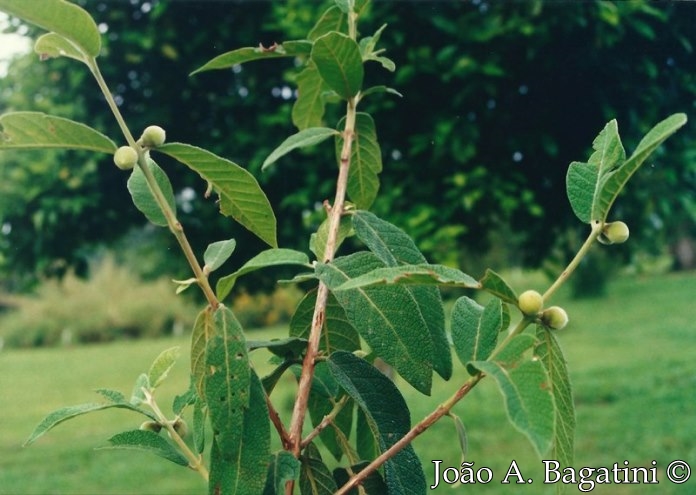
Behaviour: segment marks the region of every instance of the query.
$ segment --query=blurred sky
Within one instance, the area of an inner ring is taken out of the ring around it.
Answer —
[[[25,52],[31,49],[31,43],[29,39],[17,34],[4,34],[3,32],[7,27],[9,23],[8,16],[0,12],[0,77],[4,77],[7,71],[8,63],[12,56],[18,53]]]

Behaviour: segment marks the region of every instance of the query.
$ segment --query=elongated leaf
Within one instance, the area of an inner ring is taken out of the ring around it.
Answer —
[[[257,349],[264,348],[279,357],[291,360],[300,358],[306,349],[307,345],[307,339],[294,337],[261,341],[247,341],[247,348],[249,352]]]
[[[536,343],[534,337],[527,334],[517,335],[492,361],[472,361],[471,365],[494,378],[505,400],[506,410],[511,423],[528,438],[539,455],[543,457],[551,447],[555,431],[555,411],[550,380],[542,363],[537,359],[526,358],[524,353]]]
[[[232,254],[236,246],[236,242],[233,238],[225,241],[220,241],[212,243],[208,246],[204,254],[204,262],[208,272],[209,273],[220,267]]]
[[[297,76],[298,96],[293,106],[292,113],[292,120],[294,125],[300,130],[315,127],[321,127],[323,122],[323,117],[325,109],[325,101],[322,94],[328,89],[315,66],[311,61]]]
[[[499,274],[487,268],[483,278],[480,281],[481,288],[506,302],[517,305],[518,297],[515,292]]]
[[[276,218],[268,200],[255,178],[246,170],[234,163],[203,149],[183,143],[168,143],[156,148],[157,151],[172,157],[195,171],[205,180],[212,185],[220,197],[220,209],[223,214],[231,217],[272,247],[277,247],[276,232]]]
[[[610,210],[616,198],[630,178],[657,147],[686,123],[687,119],[686,114],[674,114],[656,125],[643,138],[634,152],[628,160],[615,170],[607,170],[605,174],[601,168],[598,183],[599,193],[593,204],[593,220],[605,221]]]
[[[328,361],[331,370],[341,387],[355,400],[377,432],[381,451],[385,451],[408,432],[411,426],[410,414],[407,405],[393,382],[370,364],[348,352],[339,351],[331,355]],[[385,479],[389,494],[416,494],[420,495],[426,492],[425,478],[420,462],[410,444],[385,463]]]
[[[450,412],[449,415],[453,420],[459,441],[460,447],[462,454],[462,463],[467,456],[468,452],[468,439],[465,427],[460,417]]]
[[[330,220],[327,217],[320,225],[316,233],[312,234],[310,237],[309,249],[315,254],[318,261],[325,261],[329,258],[325,251],[328,238]],[[340,247],[344,240],[351,235],[352,229],[351,220],[346,216],[341,216],[340,223],[336,243],[336,251]]]
[[[564,467],[572,466],[574,459],[574,442],[576,419],[571,384],[566,362],[559,344],[553,332],[538,325],[536,333],[539,343],[533,352],[542,362],[550,380],[552,394],[554,399],[555,411],[555,432],[551,449],[550,456]]]
[[[196,450],[199,454],[203,452],[205,448],[206,440],[205,434],[206,434],[205,424],[207,416],[207,407],[199,396],[194,405],[193,411],[192,430],[193,443]]]
[[[67,119],[53,116],[38,112],[11,112],[0,116],[0,124],[2,128],[0,135],[0,150],[5,149],[63,148],[70,149],[87,150],[105,153],[114,153],[116,149],[115,143],[99,132],[83,124]]]
[[[354,7],[354,0],[334,0],[334,2],[343,13],[347,14],[352,12]]]
[[[486,360],[495,348],[498,335],[503,323],[503,306],[501,300],[497,298],[492,299],[485,308],[464,295],[456,301],[453,307],[451,328],[454,347],[458,357],[465,366],[469,361]],[[471,369],[470,374],[476,374]]]
[[[319,349],[328,355],[337,350],[354,351],[360,349],[360,338],[358,332],[350,323],[343,308],[338,302],[333,294],[329,293],[325,310],[324,324]],[[315,289],[308,292],[300,302],[290,322],[290,335],[307,339],[310,333],[316,300],[317,291]]]
[[[339,286],[354,277],[384,265],[371,253],[360,252],[344,257],[338,258],[331,264],[317,264],[316,271],[319,278],[331,289],[346,313],[347,318],[377,355],[381,357],[406,379],[411,385],[424,394],[429,394],[432,381],[432,370],[433,348],[427,325],[412,297],[404,287],[365,287],[349,290],[334,290]]]
[[[285,492],[285,482],[292,481],[298,479],[300,475],[300,462],[288,451],[282,450],[272,454],[269,465],[265,488],[262,495],[283,495]]]
[[[205,387],[205,397],[218,447],[223,457],[231,458],[235,456],[243,440],[242,435],[245,410],[249,407],[249,392],[251,371],[248,359],[245,340],[241,326],[229,309],[221,305],[213,314],[214,335],[207,341],[205,361],[206,370]]]
[[[0,10],[20,18],[28,23],[33,24],[49,31],[53,31],[73,42],[77,47],[87,55],[94,58],[98,56],[101,48],[101,37],[96,24],[89,14],[79,6],[63,0],[41,0],[40,9],[33,1],[21,0],[0,0]]]
[[[132,430],[116,434],[108,440],[111,445],[106,447],[100,447],[100,449],[116,449],[137,450],[154,454],[182,466],[188,466],[189,463],[185,456],[176,449],[160,435],[151,431],[141,430]]]
[[[147,374],[141,373],[137,378],[134,384],[131,396],[129,403],[135,406],[137,406],[145,401],[146,399],[144,391],[150,389],[149,379]]]
[[[288,57],[292,57],[300,55],[307,55],[310,53],[312,46],[311,42],[304,40],[287,41],[280,44],[276,44],[266,47],[260,45],[256,47],[245,47],[224,53],[215,57],[189,74],[192,75],[211,70],[228,69],[234,66],[251,61],[275,58]]]
[[[205,398],[206,359],[206,347],[209,340],[214,335],[215,331],[213,312],[212,308],[208,306],[199,313],[195,321],[191,337],[191,349],[190,353],[191,379],[200,398]]]
[[[270,449],[270,422],[266,402],[261,384],[256,374],[252,371],[249,390],[249,406],[244,412],[243,430],[240,435],[242,440],[231,458],[225,457],[216,437],[211,450],[209,495],[257,495],[263,492],[269,463]]]
[[[358,112],[356,116],[355,127],[355,133],[351,150],[350,164],[347,187],[348,196],[358,209],[368,210],[376,198],[379,188],[378,174],[382,171],[382,162],[381,151],[378,141],[374,121],[369,114]],[[338,163],[341,163],[341,153],[344,140],[341,133],[336,136],[336,154]],[[336,126],[341,131],[345,125],[345,116]]]
[[[131,195],[134,204],[146,217],[149,221],[156,225],[164,227],[168,225],[167,219],[156,200],[140,167],[136,166],[131,174],[127,183],[127,187]],[[176,210],[175,200],[172,187],[168,177],[164,171],[152,160],[148,158],[147,163],[149,169],[163,193],[166,200],[172,210]]]
[[[180,355],[180,348],[177,346],[162,351],[152,364],[149,370],[148,378],[151,388],[154,389],[166,378],[169,372],[176,362]]]
[[[311,53],[311,57],[325,83],[340,96],[345,99],[355,96],[361,89],[364,75],[364,71],[359,47],[357,43],[349,37],[341,33],[335,32],[329,32],[315,40]]]
[[[233,273],[219,279],[216,286],[217,297],[222,300],[228,296],[238,278],[243,275],[267,267],[285,265],[300,265],[311,269],[308,256],[304,253],[290,249],[280,248],[276,248],[263,251],[245,263],[243,266]]]
[[[97,411],[114,408],[119,408],[131,410],[147,416],[149,419],[156,420],[156,417],[150,413],[126,401],[114,400],[115,396],[103,390],[99,392],[107,397],[112,402],[108,403],[88,403],[79,405],[63,407],[48,414],[36,427],[24,444],[24,446],[30,445],[47,432],[59,424],[70,419],[92,412]]]
[[[282,143],[267,157],[262,166],[262,170],[266,168],[273,163],[286,154],[296,149],[311,146],[322,142],[330,137],[338,134],[337,130],[323,127],[314,127],[304,129],[289,137]]]
[[[393,88],[382,85],[377,85],[379,86],[375,86],[365,89],[361,94],[361,101],[365,97],[374,94],[378,94],[385,93],[394,95],[400,97],[404,97],[400,92]]]
[[[356,450],[360,459],[373,459],[380,455],[380,449],[378,441],[378,432],[374,430],[374,426],[368,419],[363,410],[358,407],[356,417]]]
[[[193,405],[196,401],[198,397],[196,391],[194,381],[190,381],[188,390],[181,394],[176,395],[173,401],[172,408],[172,412],[176,415],[181,415],[181,414],[185,407]]]
[[[84,53],[79,49],[68,39],[56,33],[46,33],[38,38],[34,46],[34,50],[42,59],[49,58],[56,58],[62,56],[74,59],[89,65],[89,60]]]
[[[348,29],[347,16],[335,5],[328,8],[322,15],[315,25],[310,31],[308,35],[308,39],[314,41],[318,38],[330,32],[348,33]]]
[[[301,495],[332,495],[338,488],[328,468],[324,463],[320,453],[316,446],[310,442],[305,449],[301,457],[300,490]]]
[[[379,268],[348,281],[336,287],[335,291],[342,291],[386,285],[437,285],[477,289],[480,288],[480,283],[460,270],[442,265],[423,264],[421,265],[402,265],[394,267]]]
[[[358,210],[352,216],[352,221],[356,234],[375,255],[387,266],[394,267],[405,264],[424,264],[427,260],[417,247],[414,241],[401,229],[369,212]],[[426,323],[432,340],[433,350],[433,367],[438,374],[447,380],[451,377],[452,369],[451,351],[445,330],[445,318],[441,295],[437,287],[406,287]]]

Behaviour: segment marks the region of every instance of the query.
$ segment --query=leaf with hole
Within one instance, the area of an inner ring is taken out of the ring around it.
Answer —
[[[334,31],[321,36],[314,41],[311,53],[311,59],[315,64],[322,78],[331,89],[344,99],[348,99],[356,95],[361,89],[364,75],[364,71],[359,46],[355,41],[346,35]]]
[[[276,219],[270,203],[253,175],[238,165],[201,148],[181,143],[167,143],[157,148],[156,151],[170,156],[195,171],[206,181],[210,184],[220,197],[220,210],[223,214],[232,218],[272,247],[277,247],[276,230]]]
[[[101,133],[81,123],[39,112],[10,112],[0,116],[0,124],[2,128],[0,135],[0,150],[7,149],[24,149],[59,148],[94,151],[104,153],[114,153],[117,147],[114,142]]]

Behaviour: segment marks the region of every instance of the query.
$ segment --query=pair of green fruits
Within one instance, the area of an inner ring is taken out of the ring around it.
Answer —
[[[147,127],[143,132],[141,137],[136,143],[145,148],[154,148],[164,144],[166,137],[166,133],[164,129],[158,126],[153,125]],[[115,151],[114,156],[114,162],[118,168],[125,170],[129,170],[135,167],[138,160],[138,151],[134,148],[130,146],[122,146]]]

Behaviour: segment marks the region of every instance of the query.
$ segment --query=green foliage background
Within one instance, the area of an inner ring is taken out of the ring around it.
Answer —
[[[381,193],[373,211],[409,231],[432,262],[458,263],[466,270],[479,271],[477,256],[496,243],[508,262],[535,265],[552,255],[563,258],[576,225],[562,186],[569,161],[588,154],[587,145],[606,121],[616,117],[623,127],[626,147],[633,150],[638,137],[666,115],[691,107],[696,95],[693,67],[696,9],[687,2],[477,2],[375,2],[363,29],[374,30],[384,21],[390,25],[382,41],[399,68],[393,75],[369,66],[365,78],[372,84],[389,84],[404,95],[366,101],[366,109],[375,116],[384,162]],[[284,73],[266,62],[189,78],[188,73],[215,55],[238,46],[266,45],[303,36],[325,4],[293,0],[286,2],[81,2],[103,26],[106,62],[103,70],[134,130],[155,122],[167,129],[169,139],[190,141],[247,167],[261,182],[279,216],[279,245],[307,250],[297,225],[312,233],[320,220],[319,203],[330,196],[333,164],[315,167],[325,148],[284,157],[283,165],[260,173],[261,161],[288,133],[296,72],[289,58]],[[0,236],[0,268],[7,287],[22,288],[38,273],[61,274],[69,266],[85,267],[97,244],[136,236],[144,248],[162,254],[173,241],[163,232],[149,230],[124,191],[126,177],[111,165],[111,158],[71,152],[32,155],[4,153],[0,157],[0,222],[12,230]],[[656,252],[681,238],[694,235],[696,160],[686,131],[637,176],[615,213],[628,223],[641,248]],[[87,72],[65,58],[38,63],[32,53],[13,62],[9,75],[0,81],[0,110],[40,110],[85,122],[109,135],[119,136]],[[161,163],[172,179],[188,235],[201,253],[213,230],[219,238],[238,238],[238,260],[247,259],[261,248],[261,243],[220,216],[212,201],[203,200],[204,184],[182,167],[163,159]],[[130,253],[145,276],[164,268],[175,276],[186,275],[186,268],[175,255],[158,262],[151,257]]]

